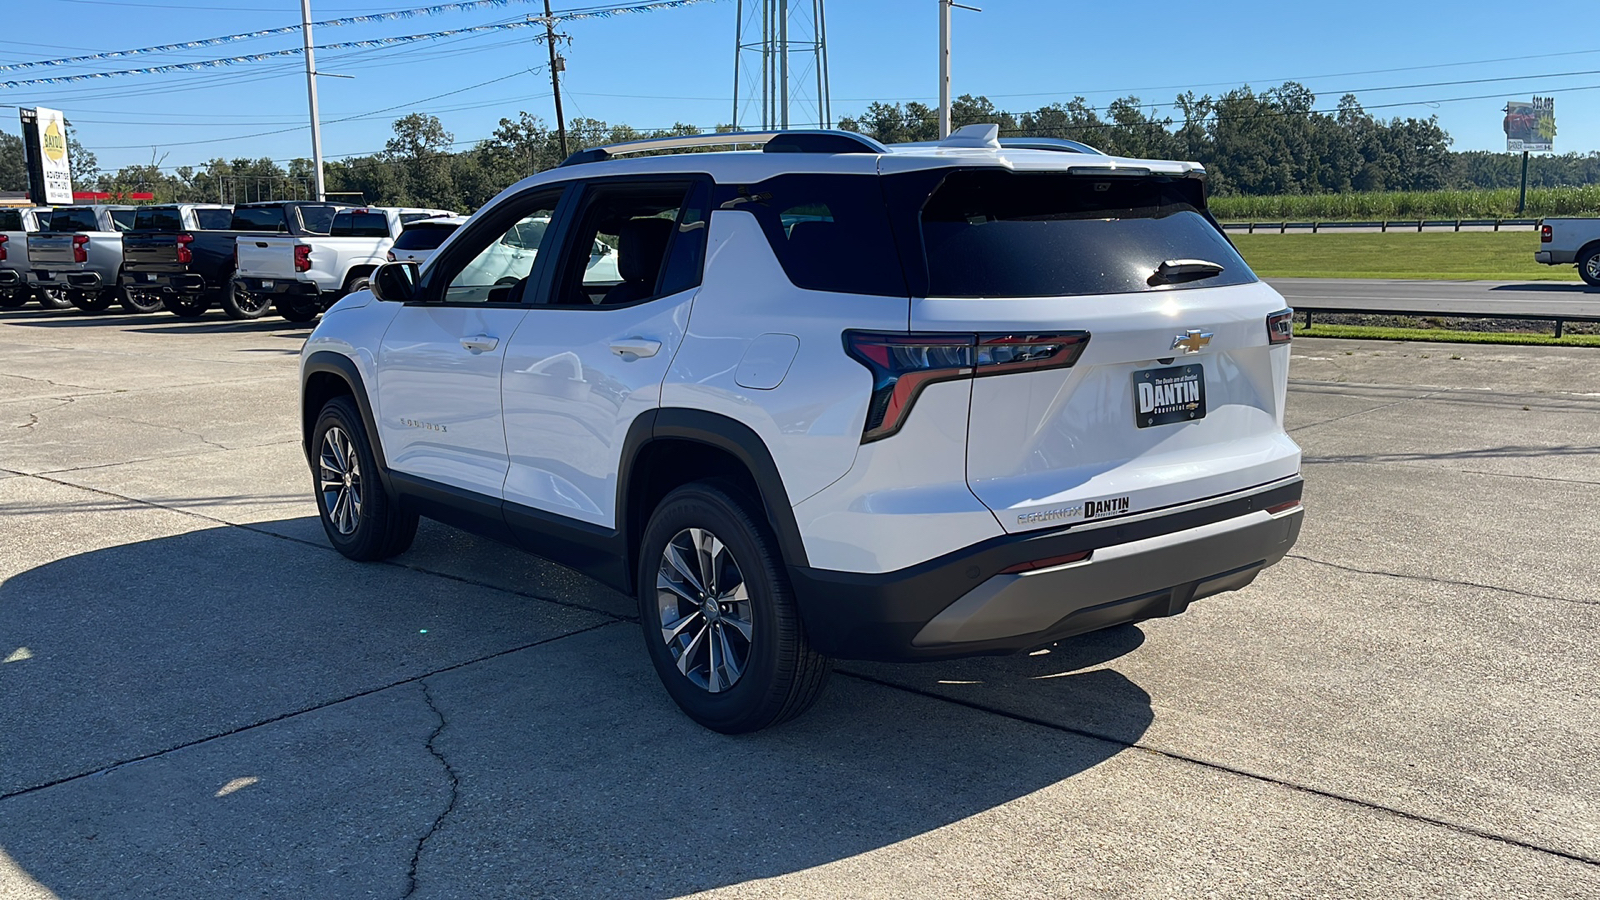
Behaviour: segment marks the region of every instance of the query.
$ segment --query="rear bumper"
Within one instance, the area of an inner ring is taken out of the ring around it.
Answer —
[[[0,269],[0,288],[10,288],[18,286],[22,283],[21,275],[18,271],[10,269]]]
[[[238,277],[233,281],[248,292],[254,294],[265,294],[275,296],[287,295],[296,296],[319,296],[321,292],[315,282],[304,282],[296,280],[266,279],[247,277]]]
[[[811,644],[823,654],[840,658],[897,661],[1015,653],[1088,631],[1183,612],[1193,600],[1247,586],[1261,570],[1281,560],[1297,540],[1303,515],[1299,502],[1304,483],[1296,479],[1135,521],[1089,529],[1078,527],[1004,536],[894,573],[866,574],[790,567],[790,573]],[[1093,554],[1085,561],[1008,575],[1001,570],[1023,563],[1086,552]],[[1266,510],[1292,503],[1293,508],[1274,514]]]
[[[1576,262],[1576,251],[1562,251],[1546,250],[1535,252],[1536,262],[1549,265],[1572,264]]]
[[[206,289],[204,278],[197,273],[143,272],[125,272],[122,277],[123,286],[136,290],[161,291],[170,290],[179,293],[199,293]]]
[[[97,290],[103,286],[104,280],[100,273],[92,271],[66,273],[65,280],[70,288],[82,290]]]

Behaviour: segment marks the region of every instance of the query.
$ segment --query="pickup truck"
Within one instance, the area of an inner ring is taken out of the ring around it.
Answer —
[[[194,259],[192,245],[195,233],[205,230],[226,230],[231,223],[232,207],[213,204],[175,204],[159,206],[140,207],[135,213],[132,229],[123,235],[123,261],[121,281],[126,305],[139,312],[154,312],[166,305],[165,296],[183,293],[204,293],[206,285],[202,276],[191,270]]]
[[[406,223],[422,219],[452,214],[447,211],[409,208],[341,208],[324,236],[289,238],[258,237],[238,240],[238,266],[234,281],[236,294],[270,297],[280,316],[295,322],[309,321],[342,296],[366,288],[368,276],[387,261],[387,254]]]
[[[184,288],[163,294],[163,303],[169,311],[184,319],[201,316],[215,300],[231,319],[257,319],[271,308],[270,299],[233,291],[233,279],[237,265],[236,244],[239,239],[248,240],[327,233],[339,207],[333,204],[305,201],[288,201],[236,205],[225,230],[195,230],[188,245],[190,257],[185,274],[199,277],[180,281]]]
[[[132,226],[135,207],[98,205],[57,208],[53,211],[47,229],[28,235],[27,242],[30,269],[27,274],[28,286],[43,297],[58,296],[62,291],[70,304],[88,312],[102,312],[121,297],[122,233]]]
[[[35,208],[0,208],[0,308],[17,308],[23,306],[32,294],[27,284],[27,274],[30,268],[27,244],[27,235],[41,230],[42,224],[47,222],[51,211],[48,207]],[[49,308],[59,308],[69,305],[57,295],[51,302],[40,301]]]
[[[1535,253],[1536,262],[1549,265],[1565,265],[1576,264],[1580,277],[1590,286],[1600,286],[1600,218],[1547,218],[1542,221],[1540,229],[1541,249]]]

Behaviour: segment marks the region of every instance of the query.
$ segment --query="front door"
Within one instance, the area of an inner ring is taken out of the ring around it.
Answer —
[[[539,248],[551,223],[563,192],[555,188],[504,204],[492,221],[471,224],[426,273],[417,300],[400,309],[382,338],[378,368],[379,429],[390,469],[499,500],[509,467],[499,384],[508,346],[540,292]]]
[[[509,344],[501,385],[510,460],[504,495],[510,515],[515,504],[609,529],[616,527],[617,477],[623,444],[636,417],[659,406],[661,383],[686,330],[704,251],[706,190],[703,185],[615,179],[592,182],[577,201],[548,304],[532,307]]]

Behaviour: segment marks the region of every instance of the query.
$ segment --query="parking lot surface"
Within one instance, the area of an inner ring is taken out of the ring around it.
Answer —
[[[737,739],[701,730],[673,707],[647,661],[629,599],[546,562],[425,521],[413,550],[387,564],[353,564],[330,550],[317,522],[297,431],[295,358],[306,331],[272,319],[253,323],[20,311],[0,319],[0,898],[163,897],[983,897],[1600,897],[1600,466],[1600,350],[1296,340],[1289,427],[1306,452],[1306,527],[1294,554],[1243,592],[1203,600],[1182,616],[1091,634],[1031,656],[903,666],[842,663],[823,701],[798,722]]]

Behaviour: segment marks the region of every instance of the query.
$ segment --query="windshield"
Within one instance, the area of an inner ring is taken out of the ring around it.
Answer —
[[[894,209],[922,209],[914,221],[896,222],[902,243],[912,245],[907,274],[921,296],[976,297],[1025,297],[1087,295],[1219,286],[1254,282],[1255,276],[1206,213],[1203,186],[1195,179],[1173,177],[1019,172],[985,169],[889,176],[886,180]],[[1215,266],[1188,267],[1182,276],[1162,277],[1163,262],[1202,261]]]
[[[51,216],[50,227],[52,231],[63,232],[74,232],[97,231],[98,227],[94,210],[86,208],[65,208],[55,210]]]

